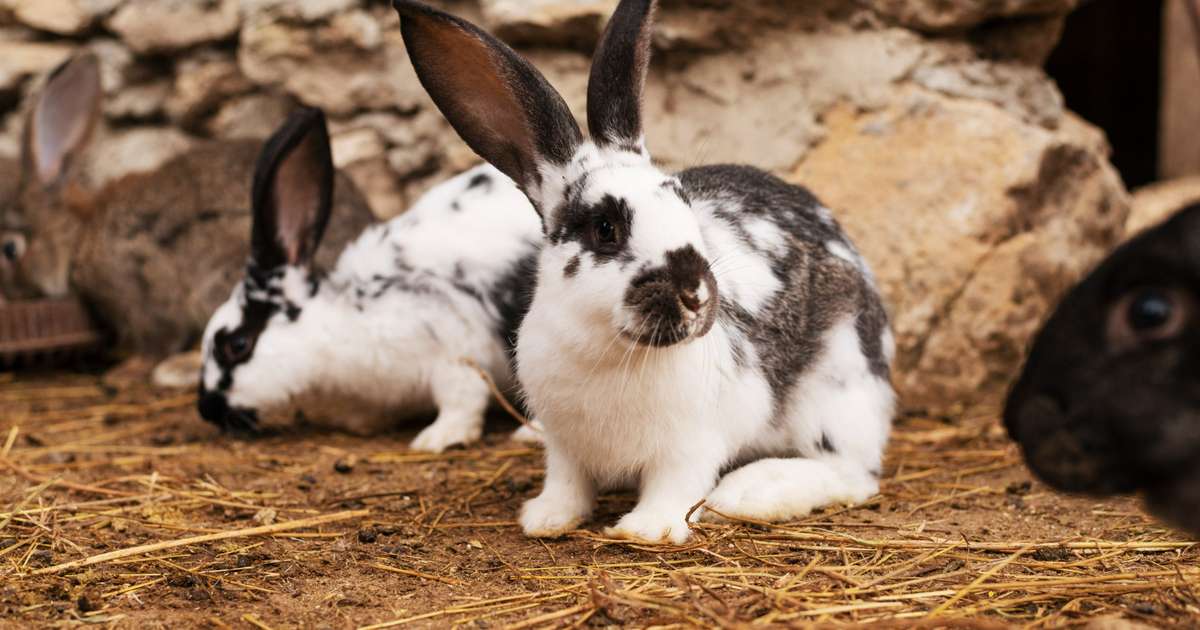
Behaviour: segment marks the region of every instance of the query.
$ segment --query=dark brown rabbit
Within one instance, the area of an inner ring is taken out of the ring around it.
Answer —
[[[1200,205],[1192,205],[1157,227],[1145,231],[1121,247],[1066,296],[1037,337],[1024,370],[1009,397],[1004,416],[1010,435],[1020,444],[1031,469],[1052,486],[1067,491],[1101,495],[1143,492],[1152,511],[1200,536]]]
[[[252,175],[261,144],[255,141],[209,142],[172,159],[155,171],[125,177],[94,193],[79,184],[78,163],[98,118],[101,93],[98,62],[86,54],[66,62],[51,75],[26,122],[19,189],[7,213],[11,226],[0,248],[8,257],[12,280],[0,289],[14,297],[55,297],[74,292],[84,299],[105,327],[113,333],[118,351],[161,356],[183,350],[198,339],[210,314],[228,298],[229,292],[241,276],[249,254],[245,237],[252,222],[248,205]],[[325,247],[317,258],[318,265],[332,267],[338,253],[374,219],[363,197],[349,179],[339,175],[336,199],[338,222],[330,227]],[[300,110],[295,117],[322,116],[317,110]]]

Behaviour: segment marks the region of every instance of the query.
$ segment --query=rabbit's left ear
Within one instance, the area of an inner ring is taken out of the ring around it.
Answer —
[[[99,118],[102,93],[99,63],[94,54],[86,53],[65,62],[52,72],[36,102],[28,124],[26,153],[42,186],[51,186],[58,182],[70,162],[82,152]]]
[[[263,147],[255,172],[252,195],[253,222],[251,240],[251,252],[255,262],[260,268],[271,269],[286,265],[308,266],[323,236],[332,208],[334,179],[335,174],[325,116],[320,110],[305,108],[294,113]]]
[[[593,141],[599,146],[611,146],[640,151],[643,141],[642,98],[650,60],[653,25],[657,4],[656,0],[622,0],[609,22],[603,37],[595,53],[588,88],[588,125]]]

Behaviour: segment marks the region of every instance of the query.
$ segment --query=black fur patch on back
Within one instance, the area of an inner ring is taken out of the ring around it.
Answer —
[[[533,252],[521,258],[498,278],[488,297],[499,315],[496,327],[497,334],[504,341],[506,350],[511,358],[515,350],[519,328],[532,302],[538,273],[538,252]]]
[[[861,345],[872,371],[881,377],[887,371],[880,338],[889,321],[875,288],[856,266],[830,253],[826,245],[831,242],[855,251],[841,229],[810,192],[760,170],[744,166],[720,165],[691,169],[679,174],[687,195],[694,200],[709,200],[718,207],[713,214],[733,227],[735,232],[760,255],[766,257],[782,286],[755,316],[723,303],[721,320],[736,324],[745,331],[756,352],[776,402],[777,418],[784,411],[782,403],[803,373],[810,368],[824,350],[824,336],[840,319],[856,315]],[[789,241],[789,247],[767,252],[757,247],[745,225],[752,220],[765,220],[777,226]]]

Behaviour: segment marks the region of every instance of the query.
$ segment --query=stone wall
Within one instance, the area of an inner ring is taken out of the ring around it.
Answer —
[[[667,165],[677,167],[712,161],[748,162],[809,186],[836,210],[873,264],[894,314],[898,341],[897,382],[910,406],[938,408],[992,401],[1004,390],[1030,336],[1058,294],[1122,236],[1128,197],[1108,161],[1104,136],[1065,110],[1058,90],[1039,69],[1076,0],[664,0],[647,98],[650,149]],[[324,107],[334,119],[336,161],[366,190],[380,216],[392,216],[428,186],[474,160],[428,101],[410,68],[389,2],[371,0],[0,0],[0,154],[15,152],[22,117],[16,112],[40,75],[82,45],[96,50],[104,61],[107,128],[95,177],[102,181],[131,168],[144,168],[199,139],[264,136],[296,101]],[[581,115],[589,53],[615,0],[446,0],[440,4],[498,32],[531,57]]]

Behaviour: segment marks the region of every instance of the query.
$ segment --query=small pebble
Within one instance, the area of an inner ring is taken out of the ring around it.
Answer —
[[[341,474],[346,474],[353,471],[355,462],[352,458],[343,458],[336,461],[334,465],[334,470]]]
[[[29,563],[34,566],[43,567],[50,566],[53,562],[53,553],[49,550],[39,550],[32,553],[29,559]]]
[[[80,612],[85,613],[92,612],[98,610],[102,607],[102,603],[98,601],[95,597],[90,597],[87,593],[79,597],[76,602],[77,607]]]

